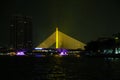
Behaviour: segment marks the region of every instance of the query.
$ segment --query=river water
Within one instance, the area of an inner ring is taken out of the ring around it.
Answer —
[[[19,80],[120,80],[120,59],[118,58],[100,58],[82,57],[50,57],[52,56],[46,57],[23,57],[21,56],[17,57],[9,56],[11,57],[2,56],[4,57],[0,57],[0,70],[1,74],[0,76],[1,80],[6,80],[4,79],[10,80],[14,80],[12,79]]]

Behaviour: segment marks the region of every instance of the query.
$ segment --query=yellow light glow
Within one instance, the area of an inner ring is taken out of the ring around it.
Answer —
[[[58,48],[58,28],[56,28],[56,48]]]

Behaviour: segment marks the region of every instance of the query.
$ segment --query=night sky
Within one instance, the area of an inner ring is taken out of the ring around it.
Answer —
[[[105,37],[110,36],[115,33],[120,32],[120,4],[118,1],[120,0],[2,0],[4,1],[0,2],[0,34],[1,38],[0,41],[0,46],[7,46],[9,42],[9,32],[10,16],[18,14],[19,15],[31,16],[32,17],[33,25],[33,40],[34,45],[36,45],[43,41],[45,39],[55,31],[55,27],[58,26],[60,31],[85,43],[96,39],[100,37]]]

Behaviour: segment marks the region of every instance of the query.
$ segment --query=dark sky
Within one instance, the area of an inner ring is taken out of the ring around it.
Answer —
[[[103,37],[110,36],[114,33],[120,32],[120,4],[118,1],[120,0],[5,0],[1,2],[0,3],[0,34],[1,38],[0,41],[0,45],[7,45],[9,42],[9,28],[10,16],[18,14],[22,15],[31,16],[33,21],[33,37],[34,43],[35,45],[41,42],[46,38],[52,33],[55,31],[55,27],[58,25],[60,31],[83,42],[89,42],[89,41],[97,39],[99,37]]]

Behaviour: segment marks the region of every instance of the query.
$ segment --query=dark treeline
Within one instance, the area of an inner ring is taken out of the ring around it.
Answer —
[[[97,40],[88,42],[87,45],[86,47],[85,45],[85,49],[86,51],[97,52],[103,52],[104,50],[108,50],[109,49],[113,50],[114,53],[116,48],[120,48],[120,33],[115,33],[117,34],[113,34],[112,37],[110,37],[98,38]]]

